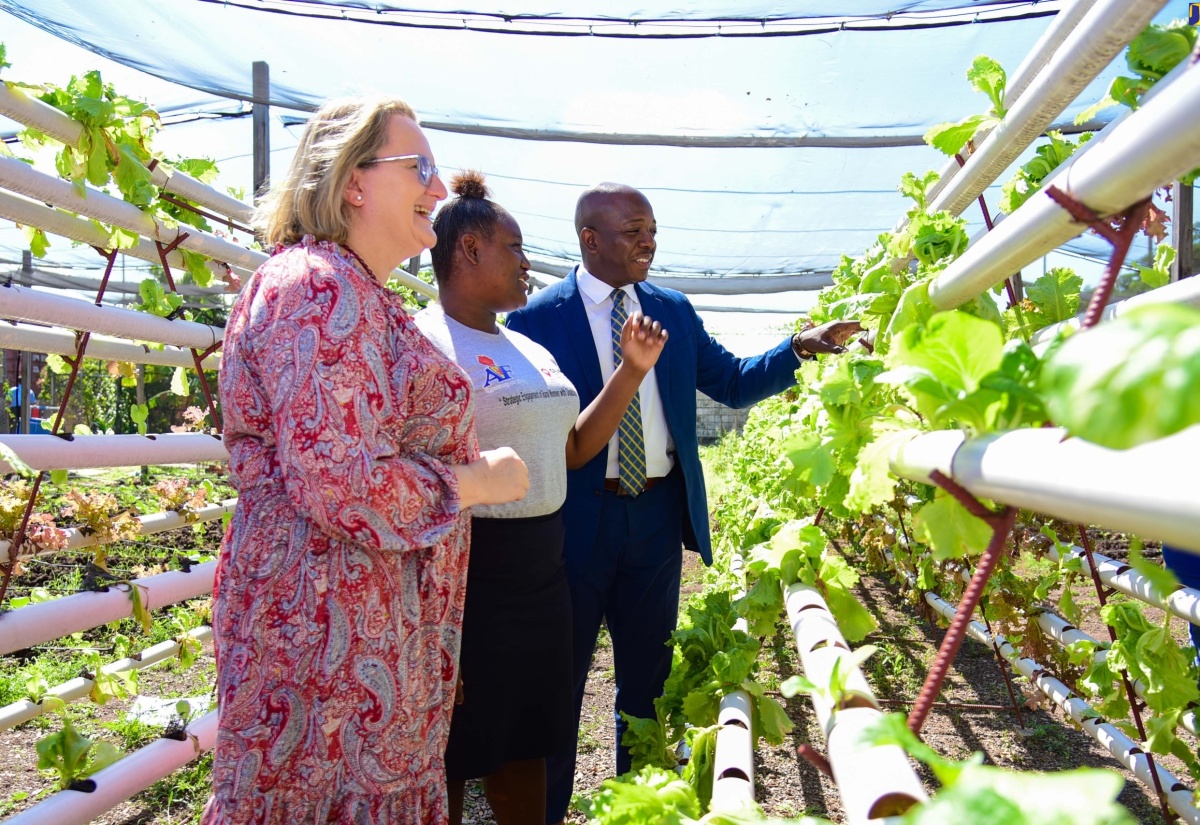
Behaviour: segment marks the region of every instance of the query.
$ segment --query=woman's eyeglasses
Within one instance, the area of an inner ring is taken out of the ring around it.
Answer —
[[[390,156],[375,158],[364,161],[361,165],[366,166],[393,161],[417,160],[416,168],[419,183],[425,187],[429,186],[434,176],[439,174],[439,170],[427,156],[419,154],[407,154],[409,155]]]

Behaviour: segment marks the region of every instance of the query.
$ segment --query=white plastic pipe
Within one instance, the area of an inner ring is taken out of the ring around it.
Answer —
[[[110,663],[101,668],[102,673],[111,675],[145,669],[177,655],[181,649],[178,640],[168,640],[144,649],[137,657],[126,657]],[[4,730],[24,723],[57,709],[57,705],[23,699],[0,708],[0,730]],[[50,688],[46,692],[46,696],[56,698],[65,703],[79,701],[89,695],[95,683],[92,679],[78,677]],[[212,640],[212,627],[202,626],[189,631],[186,635],[202,644]]]
[[[814,695],[810,697],[828,747],[828,758],[844,805],[846,822],[854,825],[897,813],[928,798],[904,751],[896,745],[875,746],[864,743],[858,733],[881,716],[870,688],[859,668],[855,667],[846,676],[845,687],[859,695],[848,707],[834,708],[826,696]],[[824,600],[815,588],[796,583],[784,589],[785,606],[805,676],[817,685],[828,684],[835,664],[849,655],[850,650]],[[843,724],[848,725],[852,732],[838,733]]]
[[[1126,299],[1109,304],[1102,312],[1101,321],[1113,319],[1137,307],[1156,304],[1175,303],[1200,308],[1200,278],[1190,277]],[[1079,329],[1086,309],[1074,318],[1042,328],[1032,335],[1030,343],[1037,349],[1042,348],[1050,343],[1065,328]]]
[[[966,440],[962,431],[940,431],[915,437],[898,448],[892,457],[891,471],[898,476],[930,484],[929,475],[936,468],[976,496],[1043,513],[1075,523],[1093,524],[1154,539],[1200,554],[1200,465],[1179,457],[1200,455],[1200,424],[1177,434],[1127,450],[1110,450],[1067,435],[1062,428],[1029,429],[993,434]]]
[[[1096,0],[1075,0],[1062,7],[1043,34],[1017,69],[1008,76],[1005,97],[1003,102],[1006,110],[1012,107],[1066,39],[1095,4]],[[950,158],[940,171],[938,180],[927,193],[927,199],[934,200],[957,174],[961,168],[956,159]],[[992,130],[988,127],[976,133],[975,142],[980,144]],[[898,232],[908,223],[905,217],[897,227]],[[964,146],[963,158],[969,158],[969,153]]]
[[[172,242],[182,230],[190,235],[180,246],[252,271],[268,257],[263,253],[246,249],[192,227],[170,228],[156,222],[148,215],[121,200],[89,190],[87,199],[80,198],[72,192],[70,184],[36,172],[18,161],[12,161],[33,174],[22,174],[22,170],[0,166],[0,185],[40,201],[45,201],[166,243]],[[62,112],[25,94],[22,90],[0,83],[0,113],[45,133],[65,144],[77,146],[82,134],[82,127]],[[152,171],[152,181],[155,185],[178,194],[206,208],[249,225],[252,221],[252,208],[179,171],[168,172],[161,165]],[[391,275],[405,286],[429,298],[436,298],[436,288],[397,268]],[[34,220],[21,220],[20,223],[63,234]],[[98,203],[103,215],[90,211],[85,204]],[[43,195],[42,191],[53,191],[66,201]],[[12,182],[6,177],[6,171],[13,175]],[[45,190],[51,184],[63,184]]]
[[[91,793],[68,790],[59,792],[16,816],[6,820],[7,825],[84,825],[132,796],[149,787],[213,747],[217,730],[218,712],[213,710],[188,726],[186,740],[158,739],[92,776],[97,788]]]
[[[962,169],[930,203],[929,212],[945,210],[958,215],[1013,163],[1018,157],[1088,85],[1146,27],[1166,0],[1101,0],[1070,33],[1014,104],[1005,117],[977,147]]]
[[[714,759],[714,781],[710,808],[715,811],[739,809],[754,802],[754,788],[752,766],[748,774],[746,768],[753,765],[753,739],[751,730],[735,724],[725,724],[718,730]]]
[[[1051,676],[1034,660],[1022,656],[1002,635],[989,633],[979,621],[972,621],[966,629],[970,636],[988,647],[998,646],[1001,655],[1012,663],[1015,670],[1023,675],[1075,721],[1154,793],[1154,782],[1146,755],[1141,747],[1099,716],[1089,703],[1078,697],[1061,681]],[[1200,825],[1200,811],[1192,803],[1192,791],[1156,761],[1155,770],[1166,795],[1168,804],[1188,825]],[[925,591],[925,599],[928,604],[948,619],[954,616],[956,607],[931,591]]]
[[[59,110],[25,94],[23,90],[0,82],[0,113],[46,134],[64,144],[77,148],[83,134],[81,125]],[[238,200],[220,192],[180,171],[167,172],[161,165],[152,170],[152,182],[163,189],[174,192],[208,209],[247,224],[252,219],[252,208]]]
[[[1094,660],[1101,661],[1107,659],[1108,651],[1100,642],[1089,634],[1071,625],[1063,618],[1046,610],[1038,616],[1038,623],[1044,632],[1064,648],[1074,643],[1081,641],[1097,646],[1097,651],[1094,655]],[[1196,735],[1196,710],[1189,710],[1182,714],[1180,723],[1182,727],[1193,735]],[[1139,680],[1132,680],[1131,685],[1138,698],[1145,699],[1145,685]]]
[[[70,182],[44,174],[14,158],[0,156],[0,186],[32,199],[39,200],[167,244],[174,241],[186,231],[188,237],[181,242],[180,246],[224,262],[255,270],[268,256],[264,253],[239,246],[191,226],[168,226],[130,203],[87,186],[82,196]]]
[[[718,733],[714,749],[714,783],[711,806],[715,810],[735,810],[754,802],[754,778],[752,700],[748,693],[739,689],[721,697],[718,714],[718,724],[724,726]],[[744,557],[736,551],[731,554],[729,570],[737,583],[732,598],[736,600],[745,595]],[[740,617],[734,624],[734,630],[748,631],[748,621]],[[728,732],[729,727],[741,732]]]
[[[188,521],[176,511],[167,511],[136,517],[140,524],[139,536],[146,536],[181,528],[190,524],[196,524],[216,520],[234,511],[238,499],[227,499],[217,504],[209,505],[199,510],[192,521]],[[39,546],[33,554],[23,554],[20,558],[26,558],[81,549],[95,545],[99,543],[94,535],[86,534],[75,528],[67,528],[67,545],[59,550],[48,550]],[[7,563],[9,558],[10,541],[0,541],[0,563]]]
[[[86,358],[137,364],[150,364],[175,367],[195,368],[191,351],[177,347],[166,347],[160,350],[141,344],[106,336],[91,335],[84,354]],[[73,330],[16,324],[0,324],[0,348],[41,353],[50,353],[74,357],[76,350],[76,336]],[[215,353],[202,360],[202,366],[209,370],[219,370],[221,355]]]
[[[1103,217],[1117,213],[1200,165],[1200,71],[1194,66],[1181,73],[1175,81],[1156,87],[1157,94],[1112,129],[1089,143],[1089,151],[1071,159],[1054,178],[1054,185]],[[1036,260],[1087,229],[1042,192],[1031,198],[993,230],[982,237],[930,283],[930,298],[937,309],[948,310],[967,302],[1031,261]]]
[[[109,235],[90,221],[46,206],[0,189],[0,217],[22,225],[40,228],[50,233],[103,249],[108,247]],[[134,247],[120,250],[120,254],[131,256],[158,265],[162,265],[157,250],[152,243],[140,239]],[[204,265],[221,281],[228,281],[229,272],[226,264],[210,260]],[[176,270],[182,271],[185,267],[182,257],[176,249],[167,255],[168,263]],[[239,276],[245,273],[244,269],[239,271]]]
[[[1095,561],[1098,575],[1102,583],[1127,595],[1164,610],[1192,624],[1200,625],[1200,591],[1189,587],[1183,587],[1165,596],[1154,586],[1152,582],[1126,563],[1118,561],[1094,551],[1092,556]],[[1090,576],[1091,568],[1084,549],[1073,545],[1068,552],[1069,557],[1079,558],[1084,572]],[[1056,561],[1060,560],[1060,551],[1052,547],[1049,555]]]
[[[223,328],[182,320],[171,320],[138,311],[109,306],[97,306],[92,302],[15,285],[0,287],[0,317],[87,331],[123,338],[205,350],[222,339],[224,332]]]
[[[171,433],[151,435],[105,435],[75,436],[69,441],[54,435],[0,435],[0,443],[10,448],[26,465],[35,470],[103,468],[122,466],[138,466],[228,460],[228,453],[219,437],[203,433]],[[12,472],[8,464],[0,459],[0,473]]]
[[[190,572],[172,571],[131,581],[126,585],[110,585],[108,592],[85,592],[23,607],[4,614],[0,619],[0,655],[47,642],[79,631],[86,630],[133,615],[129,587],[136,587],[146,608],[152,610],[211,593],[214,581],[216,561],[191,567]]]

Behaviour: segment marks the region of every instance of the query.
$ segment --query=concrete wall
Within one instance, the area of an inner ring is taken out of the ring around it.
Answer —
[[[711,443],[717,440],[726,432],[733,430],[740,432],[746,421],[749,409],[736,410],[714,401],[697,391],[697,436],[701,444]]]

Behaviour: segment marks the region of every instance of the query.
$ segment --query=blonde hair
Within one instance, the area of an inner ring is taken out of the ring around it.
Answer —
[[[343,201],[343,192],[353,170],[376,155],[387,139],[388,124],[392,115],[401,115],[416,122],[416,115],[410,106],[398,98],[348,98],[326,102],[308,121],[286,176],[274,184],[255,212],[254,226],[266,248],[298,243],[304,235],[311,234],[319,240],[345,242],[349,229],[349,206]]]

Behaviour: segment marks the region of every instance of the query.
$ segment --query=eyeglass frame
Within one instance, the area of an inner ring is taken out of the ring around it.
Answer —
[[[415,160],[418,162],[415,168],[418,174],[418,181],[422,186],[427,187],[431,184],[433,177],[439,175],[438,167],[426,156],[422,154],[405,154],[407,155],[389,156],[368,159],[359,165],[364,167],[391,161]]]

